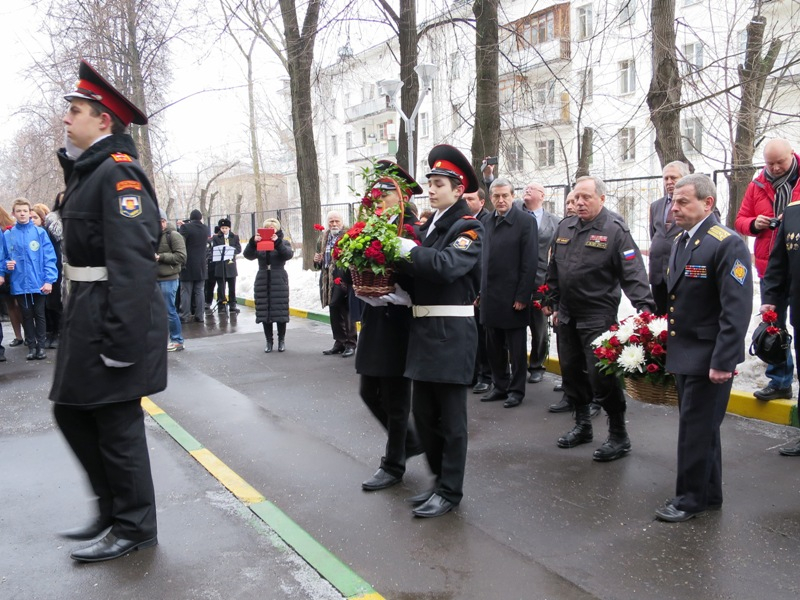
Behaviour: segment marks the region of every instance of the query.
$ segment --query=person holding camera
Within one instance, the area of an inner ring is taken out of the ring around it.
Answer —
[[[777,231],[787,204],[800,199],[800,187],[798,183],[798,161],[800,155],[795,154],[788,140],[777,138],[766,143],[763,153],[765,165],[761,172],[748,186],[735,221],[735,228],[738,233],[756,237],[754,248],[756,269],[761,280],[760,285],[761,294],[764,294],[764,279],[768,261],[777,237]],[[787,349],[787,357],[784,363],[768,366],[765,373],[769,381],[766,387],[754,392],[754,396],[763,401],[792,398],[793,363],[791,349]],[[788,295],[775,303],[779,326],[785,329],[788,300]]]

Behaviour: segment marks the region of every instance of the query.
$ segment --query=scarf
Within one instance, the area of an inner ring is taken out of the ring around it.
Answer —
[[[792,191],[798,177],[798,166],[796,158],[793,156],[791,168],[783,175],[776,177],[772,175],[765,169],[764,172],[765,178],[772,186],[775,191],[775,198],[773,204],[774,216],[778,217],[782,215],[787,205],[791,201]]]

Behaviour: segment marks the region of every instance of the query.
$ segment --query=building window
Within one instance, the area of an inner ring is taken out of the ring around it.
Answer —
[[[546,82],[534,84],[534,102],[540,107],[547,105],[553,104],[555,99],[555,80]]]
[[[346,132],[346,148],[350,150],[353,146],[353,139],[352,132]]]
[[[620,91],[621,95],[635,92],[636,82],[635,61],[632,60],[619,61],[619,71]]]
[[[537,142],[538,164],[539,167],[551,167],[555,165],[555,140],[545,140]]]
[[[461,124],[461,118],[459,113],[460,109],[459,105],[452,103],[451,106],[451,126],[452,130],[458,129]]]
[[[631,196],[619,196],[617,203],[617,211],[626,223],[630,223],[634,220],[635,212],[635,198]]]
[[[362,135],[362,146],[366,146],[367,144],[367,131],[366,127],[362,127],[361,131]]]
[[[621,0],[619,7],[619,20],[620,24],[624,24],[633,25],[635,21],[635,7],[634,0]]]
[[[620,160],[625,161],[635,160],[636,156],[635,149],[635,128],[621,128],[618,133],[619,147],[619,154]]]
[[[684,118],[682,125],[682,144],[684,152],[688,154],[693,153],[702,153],[702,125],[699,118]]]
[[[510,172],[519,172],[523,171],[524,165],[524,159],[523,161],[524,151],[522,145],[517,142],[512,142],[509,146],[507,150],[506,163]]]
[[[593,10],[591,4],[576,8],[577,26],[577,40],[584,40],[590,38],[593,32]]]
[[[581,101],[588,102],[592,100],[593,94],[593,68],[588,68],[580,73],[581,81],[580,79]]]
[[[533,15],[523,20],[516,25],[516,47],[520,50],[546,42],[555,38],[555,15],[553,11],[549,11],[539,14]]]
[[[338,152],[338,140],[336,135],[332,135],[331,138],[331,155],[333,156],[337,156]]]
[[[427,137],[430,135],[429,126],[429,120],[428,113],[427,112],[423,113],[420,113],[419,120],[419,131],[421,137]]]
[[[686,62],[685,69],[685,75],[698,71],[703,68],[703,48],[701,42],[694,42],[683,46],[683,57]]]
[[[382,141],[386,140],[387,139],[386,130],[387,123],[382,123],[377,126],[378,132],[378,139]]]
[[[334,174],[333,177],[333,191],[334,195],[338,195],[340,192],[340,178],[339,174]]]
[[[349,172],[348,175],[348,187],[350,191],[356,192],[356,177],[354,172]]]

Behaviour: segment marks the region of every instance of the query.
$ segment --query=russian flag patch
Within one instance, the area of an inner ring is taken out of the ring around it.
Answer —
[[[636,255],[634,250],[633,249],[629,249],[622,252],[624,260],[632,260],[634,259]]]

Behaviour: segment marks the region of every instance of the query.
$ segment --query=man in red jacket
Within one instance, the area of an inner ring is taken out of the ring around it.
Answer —
[[[748,186],[735,222],[735,229],[741,234],[756,237],[754,251],[757,272],[761,279],[765,274],[769,257],[777,235],[777,230],[785,208],[791,202],[800,200],[800,187],[798,183],[798,163],[800,156],[794,153],[791,145],[787,140],[778,138],[768,141],[764,148],[765,168]],[[787,360],[781,364],[768,366],[765,373],[769,381],[767,386],[755,392],[754,396],[761,400],[792,399],[793,362],[790,348],[787,350]],[[777,306],[780,325],[785,326],[788,298],[784,298]]]

